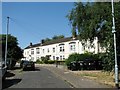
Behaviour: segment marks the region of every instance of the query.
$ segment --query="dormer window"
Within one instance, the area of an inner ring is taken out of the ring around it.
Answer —
[[[76,50],[75,46],[76,48],[76,42],[71,42],[69,43],[70,49],[70,51],[75,51]]]
[[[64,44],[59,44],[60,52],[64,52],[65,51],[64,46]]]

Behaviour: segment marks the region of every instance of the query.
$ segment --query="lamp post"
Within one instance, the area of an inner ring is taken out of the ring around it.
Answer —
[[[116,36],[115,25],[114,12],[113,0],[112,0],[111,5],[112,3],[112,20],[113,24],[112,28],[112,32],[114,35],[114,47],[115,61],[115,85],[118,89],[119,85],[119,81],[118,74],[118,69],[117,58],[116,45]]]
[[[7,67],[6,62],[7,64],[7,46],[8,36],[9,24],[9,17],[7,17],[7,25],[6,36],[6,40],[5,53],[5,67]]]

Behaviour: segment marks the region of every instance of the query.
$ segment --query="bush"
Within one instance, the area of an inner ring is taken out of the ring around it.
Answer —
[[[99,54],[99,59],[101,59],[103,63],[103,70],[106,71],[110,71],[110,73],[113,69],[114,71],[114,65],[115,63],[114,58],[114,54],[110,53],[101,53],[103,54]]]
[[[88,58],[90,59],[94,58],[93,54],[91,53],[85,52],[87,53],[82,54],[78,54],[76,53],[69,55],[68,59],[65,60],[66,65],[71,65],[69,64],[73,61],[82,61]]]
[[[50,60],[48,60],[47,64],[54,64],[55,62],[56,61]]]
[[[41,61],[42,59],[43,63],[48,64],[48,59],[49,61],[48,57],[41,57]]]
[[[80,54],[74,53],[70,55],[69,55],[68,59],[65,60],[66,65],[69,66],[72,61],[79,61],[80,59]]]
[[[43,64],[43,61],[42,61],[38,59],[37,58],[36,63],[41,64]]]

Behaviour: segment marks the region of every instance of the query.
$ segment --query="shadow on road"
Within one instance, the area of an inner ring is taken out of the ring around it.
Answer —
[[[35,71],[40,71],[40,69],[41,68],[37,67],[36,66]]]
[[[15,74],[10,72],[7,72],[5,76],[7,77],[11,77],[15,76]]]
[[[39,67],[35,67],[35,69],[29,68],[24,69],[23,71],[40,71],[40,68]]]
[[[7,79],[3,82],[2,83],[2,89],[5,89],[11,87],[11,86],[16,84],[20,82],[22,79]]]
[[[11,70],[14,70],[21,69],[21,67],[15,67]]]

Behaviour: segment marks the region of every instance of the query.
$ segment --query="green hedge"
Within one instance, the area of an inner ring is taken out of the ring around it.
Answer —
[[[55,62],[56,61],[50,60],[46,60],[42,61],[38,59],[36,62],[36,63],[41,64],[54,64]]]
[[[88,59],[99,60],[99,56],[96,54],[94,54],[87,52],[83,54],[72,53],[74,54],[69,55],[68,59],[65,60],[66,65],[69,66],[72,61],[82,61],[88,58]]]

